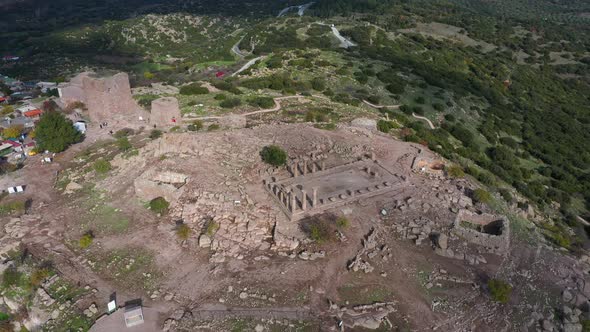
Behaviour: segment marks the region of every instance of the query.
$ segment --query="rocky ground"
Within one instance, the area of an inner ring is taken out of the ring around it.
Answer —
[[[58,157],[52,165],[42,165],[34,157],[19,172],[1,180],[4,185],[17,178],[29,185],[24,196],[4,198],[3,203],[29,199],[25,210],[3,215],[0,224],[0,271],[15,270],[28,276],[48,269],[31,288],[16,284],[2,286],[1,312],[27,312],[17,320],[31,330],[45,323],[48,331],[66,325],[87,329],[105,311],[110,295],[116,291],[118,303],[139,298],[158,314],[154,320],[160,330],[177,331],[335,331],[340,323],[348,330],[531,331],[580,331],[587,318],[590,290],[586,285],[590,259],[584,255],[573,256],[548,244],[538,235],[535,227],[510,206],[501,211],[470,199],[478,184],[467,178],[450,179],[445,173],[411,168],[417,155],[438,159],[424,147],[395,140],[366,128],[342,126],[332,131],[318,129],[306,124],[268,124],[249,128],[226,131],[165,134],[162,138],[151,140],[145,131],[130,138],[134,149],[121,153],[112,141],[92,139]],[[374,153],[382,166],[406,179],[404,188],[339,207],[327,213],[345,221],[335,228],[336,236],[326,241],[312,241],[297,222],[289,221],[263,188],[263,178],[289,176],[286,169],[269,167],[261,161],[258,152],[267,144],[281,145],[292,158],[317,153],[325,154],[328,168]],[[455,220],[461,211],[498,215],[503,211],[509,219],[508,251],[499,251],[477,244],[457,232]],[[488,287],[488,279],[504,280],[513,290],[506,304],[495,302]],[[148,208],[149,200],[162,196],[171,203],[167,213],[156,213]],[[112,170],[101,174],[92,166],[100,159],[108,160]],[[94,239],[88,247],[82,247],[79,240],[90,231]],[[188,236],[179,236],[179,227],[188,227]]]

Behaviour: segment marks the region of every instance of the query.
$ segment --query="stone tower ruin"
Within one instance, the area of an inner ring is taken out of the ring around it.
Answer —
[[[107,77],[97,77],[97,74],[85,72],[80,74],[72,79],[68,84],[65,84],[60,87],[60,98],[65,105],[75,101],[80,101],[85,103],[91,120],[100,123],[105,122],[118,123],[124,126],[138,124],[147,119],[149,114],[142,109],[135,101],[132,97],[128,74],[124,73],[120,73]]]

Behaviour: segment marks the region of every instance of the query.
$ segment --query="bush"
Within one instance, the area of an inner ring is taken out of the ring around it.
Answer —
[[[165,198],[161,197],[157,197],[150,201],[149,206],[151,210],[157,213],[161,214],[165,214],[168,210],[170,204],[166,200]]]
[[[328,215],[330,216],[320,216],[306,219],[300,222],[300,228],[310,239],[319,244],[322,244],[335,241],[336,239],[336,229],[337,223],[335,223],[334,216]]]
[[[134,130],[130,128],[124,128],[115,132],[113,136],[117,139],[130,136],[134,134]]]
[[[182,224],[178,226],[176,230],[176,233],[179,238],[179,239],[183,240],[183,241],[188,239],[189,238],[192,231],[186,224]]]
[[[251,99],[248,102],[250,105],[264,109],[269,109],[275,106],[275,103],[273,98],[267,97],[255,97]]]
[[[444,111],[444,105],[440,103],[435,103],[432,105],[435,110],[440,112]]]
[[[50,270],[46,268],[41,268],[33,271],[30,278],[30,282],[32,286],[37,287],[41,285],[49,276],[50,274]]]
[[[506,202],[510,203],[513,201],[513,197],[511,193],[508,189],[504,188],[500,188],[499,191],[499,192],[502,197]]]
[[[26,202],[24,201],[13,201],[15,202],[11,202],[0,205],[0,216],[3,216],[11,214],[21,214],[25,212],[26,208]]]
[[[36,135],[36,139],[39,150],[47,150],[53,152],[61,152],[68,148],[72,144],[80,142],[83,138],[83,134],[76,130],[71,120],[68,119],[60,113],[56,112],[45,112],[41,117],[35,129]]]
[[[260,155],[263,161],[271,165],[276,166],[281,166],[285,164],[287,159],[287,154],[284,150],[279,147],[275,145],[269,145],[271,146],[266,146],[261,150]]]
[[[1,112],[0,113],[3,116],[10,114],[14,112],[14,107],[10,105],[4,105]]]
[[[2,277],[2,285],[5,289],[19,284],[21,279],[23,276],[21,272],[17,271],[17,269],[13,266],[8,268],[3,272]]]
[[[132,146],[127,137],[122,137],[117,139],[117,145],[119,149],[119,150],[124,152],[129,150],[133,147]]]
[[[155,129],[150,132],[149,138],[153,140],[160,138],[162,135],[162,131],[160,130]]]
[[[226,99],[222,101],[221,100],[220,107],[225,108],[233,108],[241,105],[242,101],[238,98],[229,98],[231,99]]]
[[[209,131],[213,131],[221,129],[219,128],[221,127],[217,124],[212,124],[210,125],[209,125],[207,129]]]
[[[311,81],[311,85],[313,89],[317,91],[321,91],[325,90],[326,86],[326,83],[324,79],[322,78],[316,77]]]
[[[424,104],[425,102],[425,98],[422,96],[418,96],[420,97],[415,98],[415,102],[419,104]]]
[[[85,249],[89,247],[93,242],[93,237],[91,233],[85,233],[79,240],[79,245],[81,249]]]
[[[446,121],[453,122],[456,120],[455,116],[452,114],[445,114],[444,118],[445,118]]]
[[[112,168],[110,162],[104,159],[98,159],[93,165],[94,170],[98,173],[100,174],[104,174],[109,172]]]
[[[495,279],[490,279],[487,285],[491,296],[494,301],[505,304],[509,301],[512,291],[512,287],[507,283],[503,281]]]
[[[461,167],[456,165],[453,165],[447,168],[447,173],[450,177],[455,178],[461,178],[465,176],[465,173]]]
[[[200,120],[195,120],[193,123],[186,127],[190,131],[196,131],[201,130],[204,126],[203,122]]]
[[[211,220],[209,221],[208,221],[205,227],[205,234],[210,237],[211,237],[216,233],[219,228],[220,227],[218,223],[212,220]]]
[[[186,85],[181,87],[179,91],[180,94],[185,95],[199,95],[208,94],[209,92],[207,88],[203,87],[202,88],[199,84],[193,83],[192,84]]]
[[[349,220],[345,217],[341,216],[336,221],[336,225],[338,229],[345,229],[349,227],[350,225],[350,224]]]
[[[11,125],[11,126],[7,128],[2,131],[2,136],[6,139],[15,138],[19,138],[23,132],[24,127],[21,125]]]
[[[214,99],[217,100],[224,100],[228,97],[224,94],[219,94],[215,96]]]
[[[377,129],[382,132],[387,133],[389,133],[394,127],[394,125],[392,121],[387,121],[382,119],[377,122]]]
[[[216,88],[220,90],[227,91],[233,90],[231,89],[235,87],[230,83],[225,81],[217,80],[219,81],[215,81],[211,84]]]
[[[477,189],[473,192],[473,196],[472,198],[477,202],[486,204],[490,202],[492,198],[490,193],[487,191],[483,189]]]

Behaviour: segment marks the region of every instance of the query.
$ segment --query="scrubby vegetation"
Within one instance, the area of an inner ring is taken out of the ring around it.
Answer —
[[[281,148],[275,145],[269,145],[271,146],[266,146],[261,150],[260,155],[263,161],[271,165],[276,166],[282,166],[286,164],[287,158],[287,153]]]
[[[507,283],[501,280],[495,279],[490,279],[487,285],[491,296],[494,301],[501,303],[506,303],[510,300],[510,296],[512,292],[512,287]]]
[[[153,140],[160,138],[162,136],[162,132],[161,130],[153,129],[150,133],[149,138]]]
[[[307,218],[300,221],[299,225],[302,231],[312,240],[318,244],[324,244],[338,240],[335,232],[339,229],[346,229],[349,225],[349,221],[344,217],[337,217],[333,215],[321,215]]]
[[[79,245],[81,249],[85,249],[89,247],[93,242],[93,238],[92,234],[88,233],[86,233],[81,237],[79,241]]]
[[[168,210],[170,204],[165,198],[161,197],[158,197],[153,199],[149,202],[149,206],[151,210],[157,213],[161,214],[165,214]]]
[[[183,241],[188,239],[190,236],[192,232],[192,231],[188,225],[184,224],[179,225],[176,230],[176,233],[179,239]]]
[[[93,165],[94,170],[98,173],[100,174],[104,174],[109,172],[112,168],[112,167],[111,163],[107,160],[100,158],[102,159],[97,160]]]

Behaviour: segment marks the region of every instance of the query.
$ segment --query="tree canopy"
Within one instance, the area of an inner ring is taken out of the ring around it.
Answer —
[[[43,114],[35,130],[37,142],[37,144],[40,150],[47,150],[51,152],[61,152],[65,150],[72,144],[80,142],[84,136],[73,126],[73,122],[60,113],[51,111]]]

